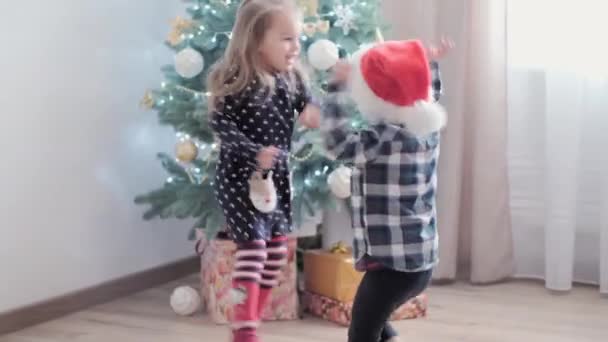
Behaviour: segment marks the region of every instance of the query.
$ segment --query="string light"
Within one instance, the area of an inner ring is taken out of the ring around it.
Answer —
[[[310,148],[308,152],[305,156],[299,157],[294,153],[290,153],[290,156],[295,160],[301,162],[306,160],[310,158],[314,153],[314,149],[312,148]]]
[[[320,176],[321,175],[321,171],[320,170],[316,170],[315,173],[316,176]]]
[[[171,177],[167,178],[167,183],[173,183],[174,179]]]
[[[198,98],[201,93],[202,95],[202,92],[198,91],[185,87],[181,85],[174,85],[175,88],[189,93],[194,95],[195,98]]]

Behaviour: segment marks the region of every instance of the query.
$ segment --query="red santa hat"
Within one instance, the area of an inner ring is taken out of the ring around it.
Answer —
[[[425,49],[422,43],[416,40],[391,41],[379,43],[362,49],[353,55],[353,69],[350,87],[352,97],[365,117],[373,121],[378,121],[382,120],[393,123],[404,124],[409,131],[418,136],[425,135],[438,131],[446,124],[446,116],[444,108],[432,100],[431,81],[431,73]]]

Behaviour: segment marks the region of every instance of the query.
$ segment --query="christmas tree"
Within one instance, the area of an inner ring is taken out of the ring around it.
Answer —
[[[240,0],[189,0],[191,4],[187,10],[190,19],[179,18],[174,19],[166,44],[175,52],[174,64],[163,67],[164,81],[159,88],[147,91],[142,100],[142,105],[157,112],[160,124],[173,126],[177,139],[174,157],[161,152],[158,156],[169,175],[161,188],[139,196],[135,199],[136,203],[150,206],[144,214],[144,219],[163,218],[196,218],[194,228],[205,228],[208,236],[214,236],[223,225],[224,218],[213,194],[213,183],[218,152],[218,144],[208,123],[207,100],[208,94],[205,88],[205,80],[212,65],[221,57],[231,37],[231,32]],[[378,22],[379,0],[360,1],[354,0],[297,0],[304,15],[301,39],[302,51],[301,60],[310,72],[310,86],[316,96],[323,97],[327,84],[329,70],[341,58],[346,57],[358,49],[363,44],[375,41],[381,33]],[[292,177],[294,217],[296,224],[306,217],[331,205],[333,197],[327,183],[329,175],[340,165],[327,158],[316,131],[297,128],[293,139],[294,143],[290,158]],[[351,122],[355,128],[364,124],[358,116]]]

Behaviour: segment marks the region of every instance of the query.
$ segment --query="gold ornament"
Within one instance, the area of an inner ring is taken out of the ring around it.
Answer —
[[[172,46],[176,46],[182,42],[183,38],[184,31],[185,31],[194,27],[194,22],[190,20],[184,19],[179,16],[172,20],[171,25],[172,28],[167,38],[167,42]]]
[[[194,22],[190,20],[184,19],[178,16],[172,20],[171,25],[174,28],[181,31],[184,31],[193,27],[194,26]]]
[[[319,1],[317,0],[297,0],[297,2],[298,6],[302,9],[305,15],[309,17],[317,16],[318,9],[319,5]]]
[[[326,35],[329,31],[330,27],[330,22],[326,20],[319,20],[317,23],[317,30],[322,33]]]
[[[151,91],[147,90],[144,95],[140,103],[141,106],[147,109],[150,109],[154,107],[155,101]]]
[[[349,247],[343,242],[341,241],[339,241],[331,247],[330,252],[333,254],[346,254],[350,253]]]
[[[315,23],[304,23],[303,26],[303,32],[304,32],[306,36],[311,37],[315,35],[316,31],[316,27]]]
[[[329,33],[330,26],[330,22],[325,20],[319,20],[315,22],[310,22],[304,23],[302,29],[305,35],[309,37],[312,37],[318,32],[325,34]]]
[[[183,39],[182,34],[183,36],[183,32],[179,31],[180,30],[173,29],[169,34],[167,38],[167,42],[172,46],[176,46],[180,44],[181,43]]]
[[[190,140],[186,140],[177,144],[175,149],[175,153],[178,160],[182,162],[187,163],[191,162],[196,159],[198,153],[198,149],[196,145]]]

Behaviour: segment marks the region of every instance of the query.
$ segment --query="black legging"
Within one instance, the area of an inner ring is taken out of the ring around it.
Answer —
[[[387,323],[390,316],[397,308],[412,298],[420,294],[427,286],[431,278],[432,270],[413,273],[401,272],[385,269],[366,272],[356,294],[353,306],[351,323],[348,334],[348,342],[383,342],[397,335],[396,331]]]

